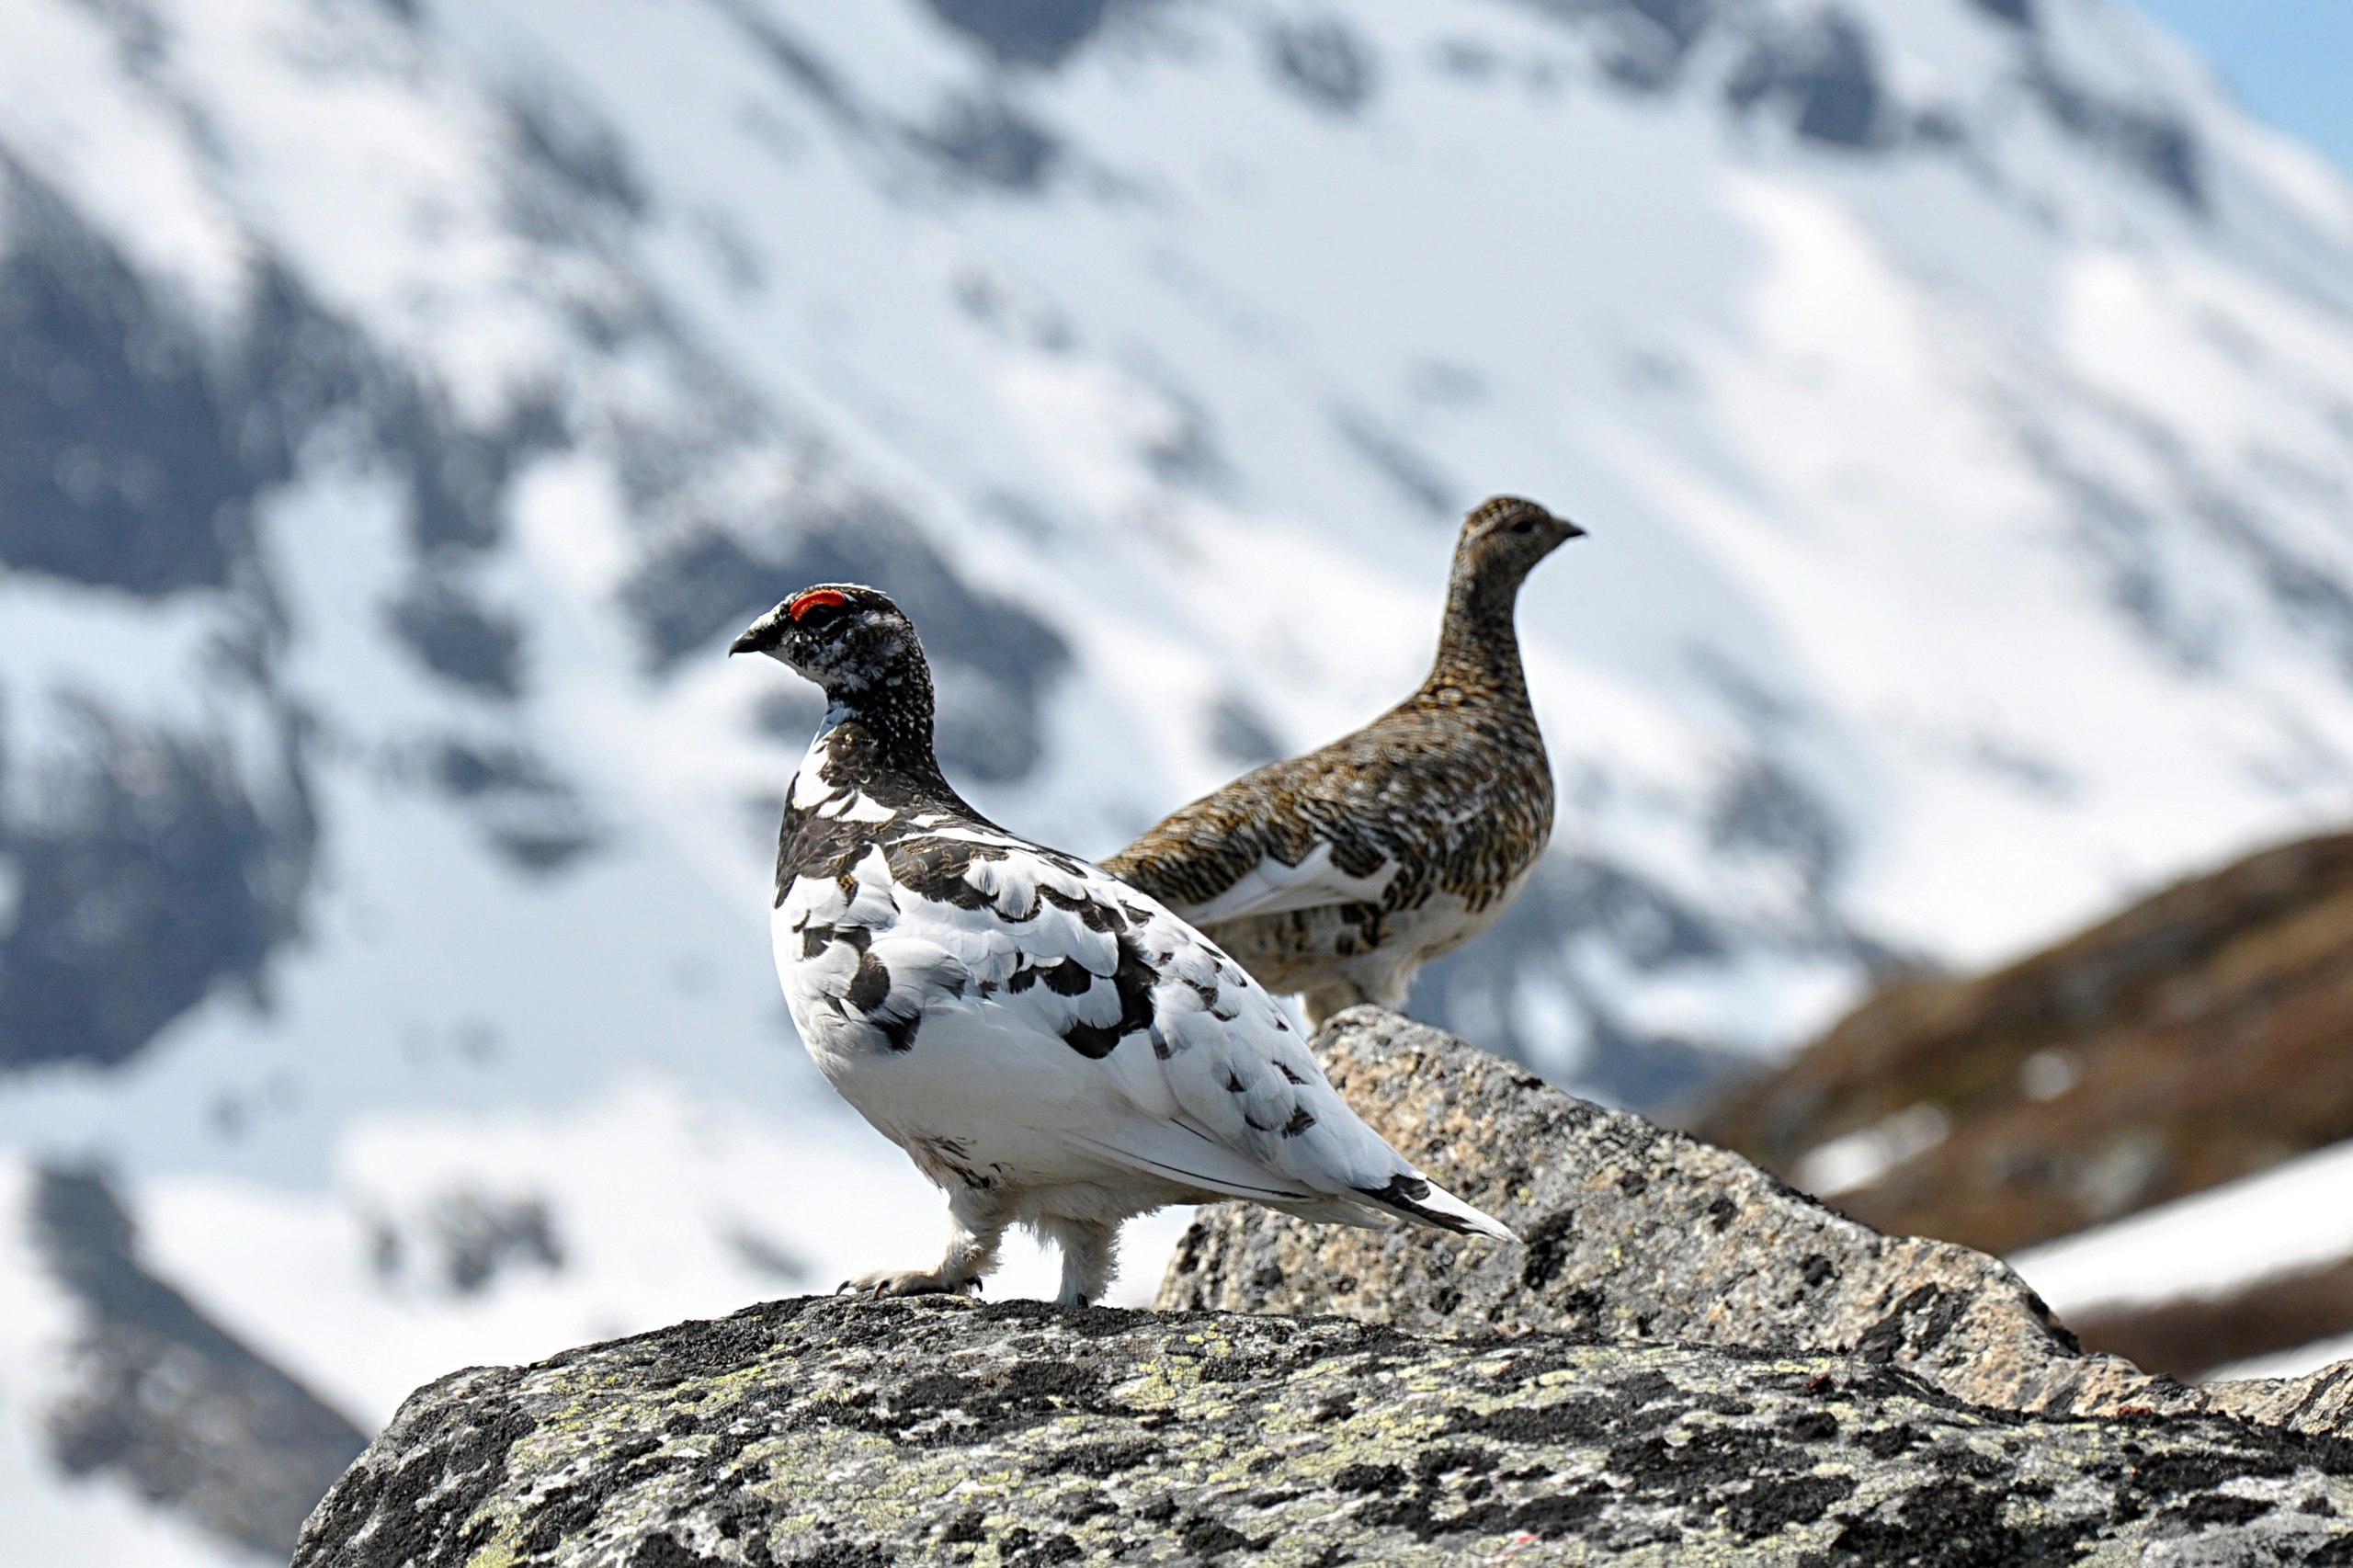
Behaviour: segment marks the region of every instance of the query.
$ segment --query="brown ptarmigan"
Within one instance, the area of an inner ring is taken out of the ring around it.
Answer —
[[[1070,855],[1018,838],[980,815],[943,778],[933,749],[934,690],[915,629],[886,596],[867,586],[825,584],[787,599],[736,639],[732,652],[768,653],[823,687],[830,707],[789,790],[780,831],[772,920],[774,956],[790,1009],[808,1051],[833,1086],[948,1194],[951,1225],[947,1252],[936,1267],[870,1273],[854,1283],[883,1295],[964,1290],[993,1267],[1002,1230],[1024,1222],[1060,1247],[1063,1301],[1097,1301],[1111,1277],[1117,1229],[1128,1217],[1169,1204],[1244,1198],[1313,1220],[1364,1225],[1399,1220],[1510,1240],[1510,1232],[1425,1177],[1347,1107],[1267,994],[1213,945],[1154,900]]]
[[[1419,689],[1362,729],[1309,754],[1264,767],[1173,813],[1102,865],[1196,925],[1271,991],[1302,994],[1311,1023],[1360,1001],[1402,1010],[1418,969],[1484,930],[1520,891],[1551,835],[1554,801],[1552,776],[1526,685],[1513,617],[1518,592],[1534,564],[1584,530],[1529,500],[1499,495],[1471,511],[1456,545],[1436,662]]]

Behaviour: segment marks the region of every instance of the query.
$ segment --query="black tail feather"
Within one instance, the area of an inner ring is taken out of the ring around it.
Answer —
[[[1451,1193],[1435,1187],[1430,1181],[1409,1171],[1396,1174],[1381,1188],[1361,1187],[1352,1189],[1365,1201],[1415,1222],[1458,1234],[1485,1234],[1499,1240],[1518,1240],[1506,1227]],[[1428,1201],[1434,1198],[1448,1207],[1438,1207]]]

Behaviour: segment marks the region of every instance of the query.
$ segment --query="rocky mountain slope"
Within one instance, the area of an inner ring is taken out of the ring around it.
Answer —
[[[1799,1057],[1701,1119],[1696,1131],[1827,1197],[1871,1225],[2006,1253],[2247,1175],[2352,1135],[2353,837],[2336,835],[2281,846],[2167,889],[2063,943],[1982,977],[1908,980],[1880,993]]]
[[[365,1431],[429,1375],[732,1307],[928,1241],[934,1200],[903,1165],[826,1102],[780,1019],[760,930],[774,800],[814,712],[806,696],[719,656],[744,617],[811,577],[868,577],[913,608],[942,667],[948,765],[1005,821],[1096,854],[1246,762],[1339,733],[1408,687],[1427,655],[1455,511],[1491,488],[1526,490],[1594,530],[1534,581],[1524,612],[1533,685],[1564,787],[1555,854],[1506,925],[1425,981],[1416,1006],[1571,1085],[1649,1105],[1805,1037],[1891,961],[1983,962],[2224,851],[2341,815],[2353,793],[2353,562],[2341,525],[2353,479],[2353,196],[2313,158],[2248,122],[2180,51],[2105,1],[1461,0],[1278,7],[1251,1],[698,0],[654,8],[540,0],[26,0],[0,18],[0,1161],[21,1200],[1,1215],[0,1511],[84,1542],[78,1561],[210,1562],[237,1538],[145,1506],[128,1463],[66,1483],[52,1415],[87,1401],[65,1351],[108,1332],[93,1290],[47,1251],[32,1196],[88,1176],[136,1226],[138,1267],[336,1422]]]
[[[2353,1356],[2353,1144],[2341,1142],[2246,1177],[2012,1256],[2013,1263],[2091,1345],[2176,1376],[2217,1379],[2304,1375]]]
[[[2353,1238],[2334,1223],[2353,1112],[2343,1093],[2353,1006],[2347,966],[2353,937],[2353,840],[2340,835],[2282,845],[2165,890],[2059,945],[1981,977],[1904,980],[1880,993],[1794,1060],[1713,1109],[1697,1127],[1875,1226],[2014,1254],[2088,1343],[2182,1378],[2311,1346],[2303,1364],[2335,1358],[2329,1346],[2353,1330]]]

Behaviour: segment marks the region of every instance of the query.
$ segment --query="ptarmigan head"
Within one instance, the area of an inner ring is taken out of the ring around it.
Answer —
[[[1586,530],[1532,501],[1500,494],[1484,501],[1468,514],[1457,546],[1455,570],[1458,575],[1467,574],[1495,587],[1516,588],[1536,564],[1567,540],[1584,536]]]
[[[803,589],[759,618],[731,644],[730,653],[765,653],[824,688],[830,700],[856,707],[879,699],[919,695],[927,710],[930,689],[926,664],[914,625],[887,595],[870,586],[828,583]]]

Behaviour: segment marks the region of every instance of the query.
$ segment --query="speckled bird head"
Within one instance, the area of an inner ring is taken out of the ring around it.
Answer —
[[[870,586],[828,583],[802,589],[758,619],[731,644],[730,653],[765,653],[823,687],[830,699],[853,705],[892,694],[920,695],[927,701],[930,688],[926,661],[914,625],[887,595]]]
[[[1516,588],[1536,564],[1567,540],[1583,536],[1586,529],[1554,515],[1537,503],[1515,496],[1498,495],[1484,501],[1468,514],[1458,543],[1455,559],[1455,575],[1474,578],[1486,586]]]

